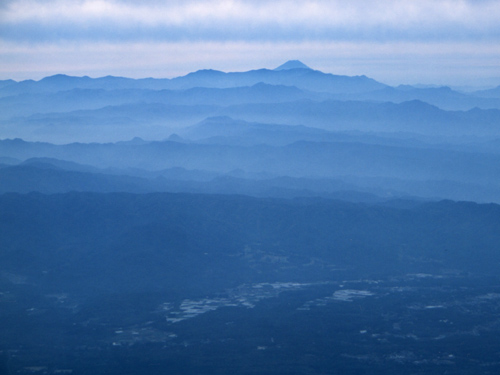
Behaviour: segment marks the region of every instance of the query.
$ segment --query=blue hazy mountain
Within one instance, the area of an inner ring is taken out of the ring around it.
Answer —
[[[238,73],[227,73],[211,70],[203,70],[170,80],[166,79],[133,79],[109,76],[100,78],[74,77],[63,75],[57,75],[45,78],[39,81],[32,80],[17,82],[10,80],[2,81],[0,92],[2,96],[11,96],[25,93],[36,94],[44,94],[76,89],[95,90],[150,90],[187,89],[196,87],[217,88],[225,88],[247,86],[252,86],[259,83],[266,83],[272,85],[294,86],[311,91],[333,93],[344,99],[391,101],[398,102],[412,100],[422,100],[446,109],[470,109],[474,107],[485,108],[500,108],[498,93],[494,90],[485,90],[467,94],[454,91],[446,87],[426,88],[420,88],[408,86],[391,87],[377,83],[363,76],[357,77],[337,76],[313,70],[297,61],[289,61],[278,68],[271,70],[264,69]]]
[[[415,148],[441,148],[449,150],[459,150],[473,152],[491,153],[495,154],[500,152],[496,147],[497,143],[493,140],[478,138],[474,143],[474,138],[467,140],[460,138],[458,130],[455,138],[449,138],[428,136],[417,136],[416,133],[378,132],[380,133],[355,131],[351,129],[343,131],[331,131],[314,127],[308,127],[301,125],[286,125],[280,124],[251,122],[232,118],[228,116],[217,116],[208,118],[195,125],[184,128],[178,133],[183,136],[172,140],[181,142],[194,141],[200,143],[250,145],[264,144],[282,146],[299,141],[320,142],[350,142],[388,146]]]
[[[15,85],[17,82],[11,79],[7,79],[9,80],[0,80],[0,88],[6,87],[11,85]]]
[[[397,104],[388,102],[383,103],[359,101],[335,101],[331,100],[320,102],[305,101],[289,103],[235,105],[221,111],[225,115],[250,121],[280,123],[295,125],[306,125],[331,130],[355,130],[375,132],[404,132],[420,134],[439,135],[453,137],[465,135],[490,136],[497,136],[499,129],[497,125],[500,118],[500,110],[486,110],[474,109],[466,111],[445,111],[421,101],[416,100]]]
[[[91,78],[87,76],[82,77],[70,76],[62,74],[46,77],[38,81],[28,80],[17,82],[11,82],[7,85],[0,86],[0,96],[15,95],[26,93],[46,93],[62,91],[66,91],[77,88],[84,89],[163,89],[167,85],[168,79],[154,79],[150,78],[140,79],[135,79],[120,77],[109,76],[97,78]]]
[[[500,86],[497,86],[496,88],[485,90],[475,91],[473,94],[479,97],[489,98],[493,98],[500,99]]]
[[[91,165],[101,168],[143,168],[151,171],[175,167],[226,172],[236,169],[241,169],[252,173],[265,172],[284,175],[301,176],[308,174],[312,176],[331,176],[341,174],[364,174],[370,171],[387,176],[397,177],[399,173],[405,173],[410,177],[414,171],[413,177],[422,176],[433,177],[460,176],[465,179],[469,176],[477,182],[496,181],[499,154],[462,151],[435,146],[421,146],[416,147],[358,142],[354,138],[349,141],[299,141],[281,146],[260,144],[245,146],[229,144],[176,142],[172,141],[148,142],[144,144],[110,143],[99,144],[95,143],[88,144],[78,143],[63,145],[24,142],[20,140],[8,140],[0,142],[1,153],[21,160],[36,157],[49,157]]]
[[[131,79],[111,76],[93,79],[89,77],[76,77],[64,75],[58,75],[47,77],[39,81],[30,80],[2,85],[0,92],[0,96],[9,96],[24,93],[32,93],[66,91],[76,88],[85,89],[152,89],[156,90],[165,89],[186,89],[196,87],[227,88],[232,87],[251,86],[261,82],[274,85],[288,85],[313,91],[342,92],[361,92],[372,91],[387,86],[364,76],[349,77],[324,73],[315,70],[299,68],[301,69],[284,69],[274,70],[262,69],[243,72],[234,72],[226,73],[214,70],[202,70],[172,79]]]
[[[74,125],[82,115],[86,115],[80,111],[87,111],[87,116],[95,116],[90,111],[95,111],[95,115],[108,123],[113,122],[122,122],[124,127],[138,121],[142,124],[144,119],[152,123],[151,117],[145,118],[144,112],[151,114],[157,112],[156,110],[141,109],[141,106],[151,108],[162,104],[173,109],[165,113],[165,121],[160,117],[160,123],[168,124],[169,120],[176,126],[176,112],[182,111],[182,107],[176,110],[171,106],[181,106],[187,109],[187,114],[193,113],[192,119],[186,118],[187,124],[199,121],[203,118],[195,116],[201,106],[223,106],[250,103],[275,103],[299,100],[322,100],[328,98],[328,95],[300,90],[294,87],[271,85],[260,83],[253,86],[227,89],[197,88],[182,90],[104,90],[76,89],[47,94],[24,94],[0,99],[1,118],[8,127],[24,121],[30,122],[33,118],[35,123],[43,126],[44,122],[53,124],[62,120]],[[215,108],[210,111],[202,113],[204,117],[215,114]],[[118,111],[112,111],[110,107],[118,107]],[[89,119],[88,122],[93,123],[100,120]],[[133,107],[137,109],[134,115]],[[17,136],[25,137],[21,133]]]
[[[2,121],[2,132],[5,138],[25,138],[32,139],[44,133],[45,140],[60,143],[75,141],[114,141],[131,139],[136,136],[152,139],[163,139],[185,127],[195,124],[208,117],[227,116],[249,122],[301,125],[333,131],[350,131],[406,133],[420,135],[451,137],[498,137],[500,130],[497,125],[500,120],[500,110],[493,109],[489,110],[474,109],[466,111],[445,111],[421,101],[402,102],[398,104],[387,102],[383,103],[359,101],[340,101],[336,100],[318,101],[308,99],[296,101],[273,101],[272,97],[257,102],[252,99],[246,103],[229,105],[203,104],[168,104],[153,102],[138,102],[65,112],[41,113],[31,115],[14,117]],[[93,131],[87,132],[90,127]]]
[[[453,90],[449,87],[421,88],[406,85],[402,85],[397,87],[387,87],[383,89],[372,92],[359,94],[343,95],[336,96],[339,98],[354,100],[365,100],[384,101],[398,103],[406,101],[419,100],[436,106],[442,109],[449,110],[469,110],[474,108],[489,109],[500,109],[500,96],[494,96],[494,94],[486,95],[481,95],[478,93],[463,93]]]
[[[6,178],[3,191],[29,191],[36,188],[35,179],[47,181],[47,191],[68,191],[70,185],[79,191],[193,191],[202,192],[197,172],[180,184],[175,176],[165,177],[160,171],[170,170],[197,171],[211,176],[209,191],[265,195],[273,188],[285,194],[280,178],[292,178],[294,182],[286,196],[296,196],[302,187],[308,185],[302,194],[330,194],[345,190],[382,197],[387,196],[462,199],[498,202],[498,149],[500,109],[445,110],[428,102],[436,102],[442,107],[458,107],[470,105],[473,100],[486,100],[493,104],[495,99],[467,95],[445,88],[388,87],[363,77],[334,76],[310,69],[293,60],[275,71],[264,69],[238,73],[228,73],[204,70],[169,80],[73,77],[58,75],[38,81],[7,82],[2,90],[28,90],[24,93],[0,98],[3,137],[46,141],[39,143],[6,140],[0,144],[1,157],[24,161],[30,158],[51,158],[92,166],[100,171],[71,168],[44,168],[40,165],[14,165],[2,173],[18,173],[19,184],[10,184],[14,178]],[[76,173],[72,184],[64,184],[62,174]],[[112,176],[108,168],[125,170]],[[126,177],[142,179],[127,185]],[[319,181],[328,181],[330,187],[322,189]],[[123,142],[140,136],[146,141]],[[86,184],[85,178],[103,183]],[[153,173],[167,181],[154,180]]]
[[[327,139],[338,139],[338,136],[321,129],[307,127],[299,125],[293,126],[286,125],[254,123],[241,120],[236,120],[227,116],[218,116],[216,117],[210,117],[197,124],[184,129],[180,134],[187,139],[201,141],[205,143],[252,145],[263,144],[284,145],[303,140],[325,141]]]
[[[226,106],[240,104],[263,103],[279,103],[292,102],[305,99],[319,102],[329,99],[329,94],[300,90],[292,86],[285,86],[269,85],[260,83],[253,86],[227,89],[197,88],[182,90],[113,90],[75,89],[53,93],[25,94],[0,98],[1,118],[5,125],[14,127],[14,124],[30,120],[28,116],[37,115],[36,123],[43,126],[44,121],[39,114],[59,113],[58,118],[68,117],[66,122],[73,123],[75,114],[70,112],[85,110],[97,110],[111,106],[127,106],[136,107],[148,104],[157,104],[191,106]],[[398,89],[389,88],[364,95],[358,96],[358,100],[365,100],[372,99],[378,102],[386,101],[397,103],[415,99],[434,104],[441,108],[458,109],[466,109],[474,107],[497,108],[500,101],[496,99],[473,98],[452,92],[448,89]],[[17,134],[4,134],[12,137],[26,137],[21,131],[22,127],[15,126],[19,130]],[[205,116],[215,115],[216,111],[204,112]],[[128,125],[125,116],[117,116],[123,119],[124,125]],[[200,121],[200,117],[193,117],[192,122]],[[342,95],[346,100],[354,95]],[[54,119],[46,119],[46,122],[52,123]],[[142,116],[140,110],[136,117]],[[192,112],[196,113],[198,109],[194,108]],[[364,110],[360,108],[360,115]],[[124,110],[124,114],[131,111]],[[170,112],[175,115],[175,110]]]
[[[359,202],[378,202],[388,199],[379,197],[367,189],[335,179],[315,179],[284,177],[249,176],[239,169],[225,174],[196,170],[188,170],[178,167],[155,171],[151,171],[135,168],[120,169],[116,168],[102,169],[51,158],[33,158],[17,165],[0,165],[0,193],[24,193],[37,192],[48,194],[76,192],[87,192],[106,193],[117,192],[140,193],[163,192],[180,192],[214,194],[241,194],[259,197],[293,198],[306,196],[331,198]]]
[[[310,195],[312,190],[323,195],[342,190],[347,190],[373,194],[381,197],[396,196],[412,196],[430,199],[442,198],[488,202],[499,202],[498,188],[500,153],[482,151],[481,145],[466,147],[455,144],[448,145],[436,144],[393,138],[337,133],[299,127],[247,123],[226,118],[211,118],[190,129],[193,139],[178,137],[177,141],[131,142],[54,145],[47,143],[32,143],[19,140],[0,141],[0,152],[7,157],[22,160],[33,158],[54,158],[92,166],[102,170],[98,171],[55,165],[77,172],[99,172],[100,177],[104,174],[115,174],[150,179],[141,183],[143,189],[153,191],[182,191],[178,184],[175,190],[166,182],[151,180],[162,175],[161,171],[178,168],[195,171],[206,171],[214,182],[205,187],[211,192],[247,192],[259,195],[264,194],[261,186],[281,188],[286,187],[269,181],[277,178],[287,176],[297,180],[296,186],[289,185],[295,192],[287,195],[300,195],[298,180],[305,179],[315,186],[302,194]],[[30,183],[48,172],[40,168],[27,170],[38,176],[30,179],[25,166],[21,165],[3,169],[2,173],[12,173],[22,168],[24,178],[17,177],[13,186],[12,178],[6,177],[1,191],[16,191],[37,190],[36,184]],[[234,177],[241,178],[240,187],[230,187],[214,177],[232,175],[235,171],[239,171]],[[341,185],[320,187],[326,181],[340,181]],[[136,191],[126,186],[122,187],[116,182],[116,191]],[[197,184],[189,186],[185,183],[186,191],[200,191]],[[122,172],[106,172],[109,167]],[[101,191],[98,185],[90,191]],[[83,186],[87,186],[84,181],[84,176],[80,176]],[[79,187],[74,190],[85,191],[85,187]],[[23,178],[29,187],[23,187]],[[255,180],[253,193],[251,180]],[[138,170],[150,171],[141,174]],[[192,180],[199,181],[194,174]]]
[[[310,68],[299,60],[290,60],[285,63],[281,65],[274,69],[276,71],[282,70],[299,69],[310,69],[308,70],[312,69]]]
[[[211,70],[203,70],[191,73],[183,77],[175,78],[171,80],[171,87],[175,89],[182,89],[199,86],[225,88],[243,86],[250,86],[261,82],[274,85],[288,85],[303,89],[314,91],[336,93],[344,92],[348,93],[373,91],[385,87],[385,85],[365,76],[357,76],[353,77],[336,75],[323,73],[319,71],[308,69],[293,69],[273,70],[261,69],[245,72],[227,73]]]
[[[420,136],[486,137],[491,142],[498,134],[497,128],[500,99],[480,93],[460,93],[445,87],[420,88],[409,86],[389,87],[363,76],[351,77],[328,74],[302,66],[300,62],[290,61],[277,70],[260,69],[246,72],[225,73],[212,70],[201,70],[184,76],[171,79],[133,79],[118,77],[91,78],[56,75],[37,81],[4,81],[0,88],[0,138],[18,138],[65,143],[77,141],[90,142],[112,142],[130,139],[136,136],[149,139],[161,140],[208,117],[227,116],[249,122],[269,124],[298,125],[338,131],[348,131],[410,133]]]
[[[329,97],[328,95],[301,90],[292,86],[272,85],[258,83],[252,86],[224,89],[204,88],[200,87],[183,90],[171,90],[119,89],[115,90],[93,89],[77,89],[65,90],[53,93],[24,94],[0,98],[0,107],[2,111],[1,118],[9,118],[15,116],[40,113],[61,112],[88,109],[97,109],[112,105],[147,103],[159,103],[181,105],[225,105],[260,102],[276,102],[293,101],[303,99],[321,100]]]

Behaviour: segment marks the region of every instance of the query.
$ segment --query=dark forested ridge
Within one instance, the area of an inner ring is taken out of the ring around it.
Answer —
[[[21,273],[28,272],[40,282],[51,281],[53,287],[90,284],[105,289],[106,283],[115,283],[115,288],[141,287],[166,289],[207,287],[214,281],[221,288],[251,280],[257,282],[273,279],[300,280],[308,277],[333,278],[337,274],[326,267],[318,274],[309,272],[305,265],[315,258],[322,264],[336,265],[342,274],[386,275],[413,272],[478,272],[495,274],[500,263],[500,254],[496,248],[500,235],[500,206],[446,201],[431,203],[412,203],[409,208],[397,208],[398,202],[373,205],[312,198],[287,200],[238,196],[181,194],[105,194],[75,193],[51,195],[33,193],[27,195],[5,194],[0,197],[2,265],[5,272]],[[259,265],[259,258],[286,257],[286,267],[265,267],[265,262]],[[247,257],[245,251],[250,251],[252,260]]]
[[[500,207],[496,205],[446,201],[436,202],[392,201],[381,204],[363,204],[316,198],[285,199],[257,198],[234,195],[92,193],[42,194],[8,194],[0,195],[0,329],[4,333],[0,339],[1,365],[12,373],[29,373],[36,369],[54,374],[67,368],[78,374],[144,373],[159,374],[167,370],[177,373],[254,373],[327,373],[333,368],[349,373],[370,368],[380,374],[392,367],[401,373],[463,368],[471,371],[478,362],[491,362],[498,337],[491,309],[498,309],[497,288],[489,280],[495,280],[499,265]],[[434,319],[448,320],[465,329],[475,329],[467,310],[491,325],[477,328],[485,349],[480,353],[465,353],[474,347],[474,336]],[[449,337],[440,342],[441,354],[427,352],[437,336]],[[406,335],[408,352],[399,350],[401,334]],[[462,350],[454,346],[454,337],[462,342]],[[235,361],[226,362],[228,349]],[[376,338],[385,334],[384,345]],[[425,327],[435,324],[434,333]]]

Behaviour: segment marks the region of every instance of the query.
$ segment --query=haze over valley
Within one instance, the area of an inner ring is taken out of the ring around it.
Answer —
[[[366,76],[335,75],[311,68],[296,59],[272,69],[228,72],[206,69],[169,79],[54,75],[38,80],[0,80],[0,374],[9,374],[414,374],[498,374],[498,362],[500,292],[498,281],[500,226],[500,87],[464,91],[438,86],[389,85]]]

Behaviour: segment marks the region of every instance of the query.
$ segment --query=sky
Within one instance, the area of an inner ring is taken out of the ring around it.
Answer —
[[[163,0],[0,0],[0,79],[38,79],[55,74],[97,77],[111,75],[138,78],[148,77],[171,78],[201,69],[213,69],[225,71],[244,71],[263,68],[272,69],[288,60],[297,59],[314,69],[341,75],[365,75],[388,84],[430,84],[486,87],[500,85],[500,1],[496,0],[278,0]]]

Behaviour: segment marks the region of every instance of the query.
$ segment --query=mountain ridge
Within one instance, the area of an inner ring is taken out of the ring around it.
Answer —
[[[284,63],[285,69],[274,70],[264,69],[251,70],[243,72],[226,72],[210,69],[203,69],[170,79],[164,78],[146,78],[136,79],[111,76],[92,78],[86,76],[80,77],[61,74],[45,77],[38,81],[27,80],[0,85],[0,95],[4,96],[29,92],[54,92],[56,83],[66,89],[75,88],[115,88],[170,89],[184,89],[196,87],[215,87],[222,88],[227,87],[250,86],[261,82],[271,84],[285,84],[290,82],[299,88],[310,89],[322,82],[321,90],[337,92],[341,89],[351,92],[370,91],[388,86],[365,76],[349,76],[335,75],[306,68],[292,69],[286,68],[288,63]]]
[[[297,69],[307,69],[311,70],[312,69],[300,61],[298,60],[290,60],[274,69],[276,71],[282,70]]]

